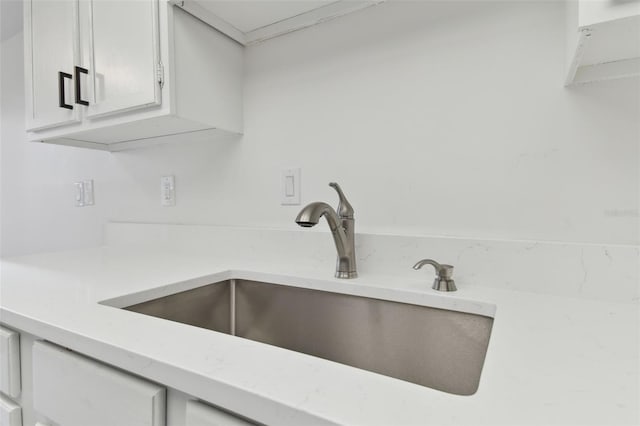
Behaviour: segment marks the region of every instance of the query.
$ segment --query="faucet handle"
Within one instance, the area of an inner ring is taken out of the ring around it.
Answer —
[[[442,264],[430,259],[424,259],[417,262],[413,267],[413,269],[417,270],[421,269],[424,265],[430,265],[435,268],[437,276],[434,281],[432,288],[439,291],[456,291],[455,281],[452,279],[454,267],[452,265]]]
[[[343,192],[338,183],[332,182],[328,185],[335,189],[338,194],[339,200],[339,204],[337,210],[338,215],[342,219],[354,219],[354,210],[353,208],[346,198]]]

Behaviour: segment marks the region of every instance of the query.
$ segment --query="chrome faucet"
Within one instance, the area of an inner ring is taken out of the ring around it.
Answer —
[[[316,225],[322,216],[325,217],[331,230],[337,251],[336,278],[357,278],[357,272],[356,266],[354,229],[355,225],[354,211],[338,184],[333,182],[328,185],[335,189],[339,197],[339,204],[336,212],[331,206],[323,202],[314,202],[309,204],[300,211],[295,221],[299,226],[306,227],[311,227]]]

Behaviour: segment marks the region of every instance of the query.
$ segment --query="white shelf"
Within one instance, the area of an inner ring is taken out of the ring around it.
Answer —
[[[583,2],[578,2],[569,6],[568,23],[569,28],[568,39],[568,47],[569,61],[567,65],[567,74],[565,82],[566,86],[614,79],[640,76],[640,14],[619,17],[618,15],[613,19],[593,23],[594,13],[586,14],[589,18],[587,25],[579,25],[585,22],[585,9],[578,10]],[[603,19],[612,17],[613,13],[605,14],[601,12]]]

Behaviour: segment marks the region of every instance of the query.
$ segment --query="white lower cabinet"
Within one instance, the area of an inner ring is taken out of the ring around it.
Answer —
[[[22,426],[22,414],[21,409],[19,406],[9,399],[0,394],[0,426]]]
[[[0,327],[0,392],[14,398],[18,396],[21,390],[20,359],[20,352],[19,348],[20,342],[20,337],[18,332]]]
[[[5,339],[0,360],[3,365],[18,366],[1,371],[4,380],[6,371],[17,371],[17,378],[22,377],[22,385],[17,396],[10,396],[4,391],[0,392],[0,426],[252,426],[261,424],[216,405],[217,401],[201,402],[198,395],[189,394],[162,384],[154,383],[143,377],[135,376],[103,362],[46,341],[23,330],[17,331],[0,327],[0,335]],[[7,362],[7,354],[11,355],[11,363]]]
[[[256,424],[221,410],[202,403],[197,401],[187,401],[185,426],[252,426]]]
[[[33,405],[37,414],[60,426],[112,426],[117,425],[138,426],[164,426],[166,412],[166,388],[130,375],[126,373],[47,342],[38,341],[33,344]]]

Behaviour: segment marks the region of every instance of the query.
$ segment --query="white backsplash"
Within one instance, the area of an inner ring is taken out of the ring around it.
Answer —
[[[356,233],[358,271],[363,278],[369,274],[384,275],[415,281],[422,274],[426,286],[430,285],[434,275],[430,270],[413,271],[412,265],[423,257],[454,265],[454,278],[459,288],[479,286],[574,297],[621,302],[639,302],[639,281],[640,247],[636,246],[523,241],[482,240],[432,236],[402,236],[363,234]],[[322,229],[310,231],[301,229],[279,230],[207,226],[116,223],[106,225],[106,245],[141,244],[156,246],[169,246],[173,249],[205,251],[217,259],[227,257],[231,253],[240,254],[249,260],[268,263],[272,260],[286,257],[291,260],[293,274],[297,264],[304,263],[327,268],[327,277],[332,277],[335,263],[335,248],[330,234]],[[243,268],[234,262],[233,267]]]

